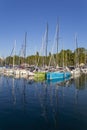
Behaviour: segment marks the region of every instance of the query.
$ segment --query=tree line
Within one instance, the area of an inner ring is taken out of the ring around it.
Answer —
[[[31,65],[43,66],[47,65],[54,66],[58,65],[59,66],[71,66],[78,65],[82,63],[86,64],[87,62],[87,50],[84,48],[78,48],[74,51],[72,51],[68,49],[66,50],[62,50],[58,53],[53,54],[52,55],[50,51],[48,56],[43,56],[39,55],[39,51],[38,53],[37,51],[35,55],[28,56],[25,58],[21,56],[21,57],[17,55],[11,56],[9,56],[4,59],[0,59],[0,65],[4,66],[7,65],[13,65],[13,59],[14,61],[14,65],[22,65],[26,63],[26,64]]]

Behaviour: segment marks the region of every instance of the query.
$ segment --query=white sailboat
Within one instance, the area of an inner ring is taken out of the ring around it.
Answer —
[[[71,70],[71,73],[73,77],[78,76],[81,74],[81,71],[79,67],[78,56],[78,50],[75,52],[75,65],[74,69]],[[75,35],[75,45],[76,47],[74,48],[78,49],[78,45],[76,44],[78,44],[77,41],[77,35]]]

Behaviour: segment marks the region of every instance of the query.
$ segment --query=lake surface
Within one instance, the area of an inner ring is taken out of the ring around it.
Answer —
[[[17,79],[10,77],[0,76],[0,130],[87,130],[87,78],[86,74],[81,76],[74,79],[67,80],[61,83],[59,81],[55,80],[47,82],[48,81],[39,82],[35,82],[24,79]]]

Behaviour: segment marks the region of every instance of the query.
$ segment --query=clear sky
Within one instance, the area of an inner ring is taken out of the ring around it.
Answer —
[[[54,38],[56,29],[57,19],[58,17],[60,26],[59,29],[59,33],[60,37],[59,42],[59,47],[60,51],[62,48],[62,44],[64,49],[69,49],[74,50],[75,48],[75,33],[77,33],[78,45],[79,47],[83,47],[87,48],[87,0],[0,0],[0,56],[5,56],[3,57],[10,55],[11,52],[14,45],[15,39],[16,41],[16,54],[19,54],[22,44],[24,44],[24,36],[26,31],[27,33],[27,55],[35,54],[36,51],[40,51],[42,44],[42,38],[45,32],[46,28],[46,24],[47,22],[49,27],[48,34],[49,39],[48,46],[48,51],[51,51],[54,43]],[[54,50],[56,50],[56,47],[54,47]]]

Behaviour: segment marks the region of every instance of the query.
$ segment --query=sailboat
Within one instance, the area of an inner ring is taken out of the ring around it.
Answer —
[[[45,78],[46,73],[46,69],[45,66],[46,68],[46,63],[47,53],[48,39],[48,24],[47,22],[45,34],[43,39],[42,40],[43,47],[42,47],[43,49],[45,45],[45,59],[42,60],[44,60],[43,63],[44,63],[40,69],[38,66],[38,70],[39,71],[35,72],[34,79],[37,80],[41,79],[44,80]]]
[[[81,71],[78,65],[79,65],[78,56],[78,46],[77,39],[77,35],[75,35],[75,44],[77,51],[75,53],[75,66],[73,70],[71,70],[71,73],[73,77],[78,76],[81,74]]]
[[[26,69],[26,61],[25,63],[26,55],[26,43],[27,31],[25,34],[25,41],[24,45],[22,49],[24,58],[24,68],[19,68],[15,69],[15,73],[16,77],[18,75],[21,77],[25,77],[25,78],[29,76],[34,76],[34,73],[32,72],[29,71],[31,70]]]
[[[59,79],[63,79],[67,78],[71,76],[71,73],[70,72],[65,70],[64,67],[64,66],[63,64],[62,71],[58,66],[56,70],[55,68],[53,71],[49,72],[46,73],[46,79],[48,80]],[[57,45],[56,43],[57,47],[57,55],[58,53],[58,46],[59,32],[59,28],[57,23],[56,32],[56,41]],[[56,57],[57,61],[58,62],[58,57]],[[56,64],[58,65],[58,63]]]
[[[87,59],[86,58],[87,54],[85,49],[85,62],[80,64],[81,70],[81,71],[83,74],[87,74],[87,66],[86,61]]]
[[[15,51],[16,41],[15,39],[15,43],[10,56],[12,56],[13,53],[13,62],[12,66],[11,66],[7,68],[5,68],[5,74],[9,76],[12,76],[14,73],[14,68],[15,64],[14,66],[15,62]]]

